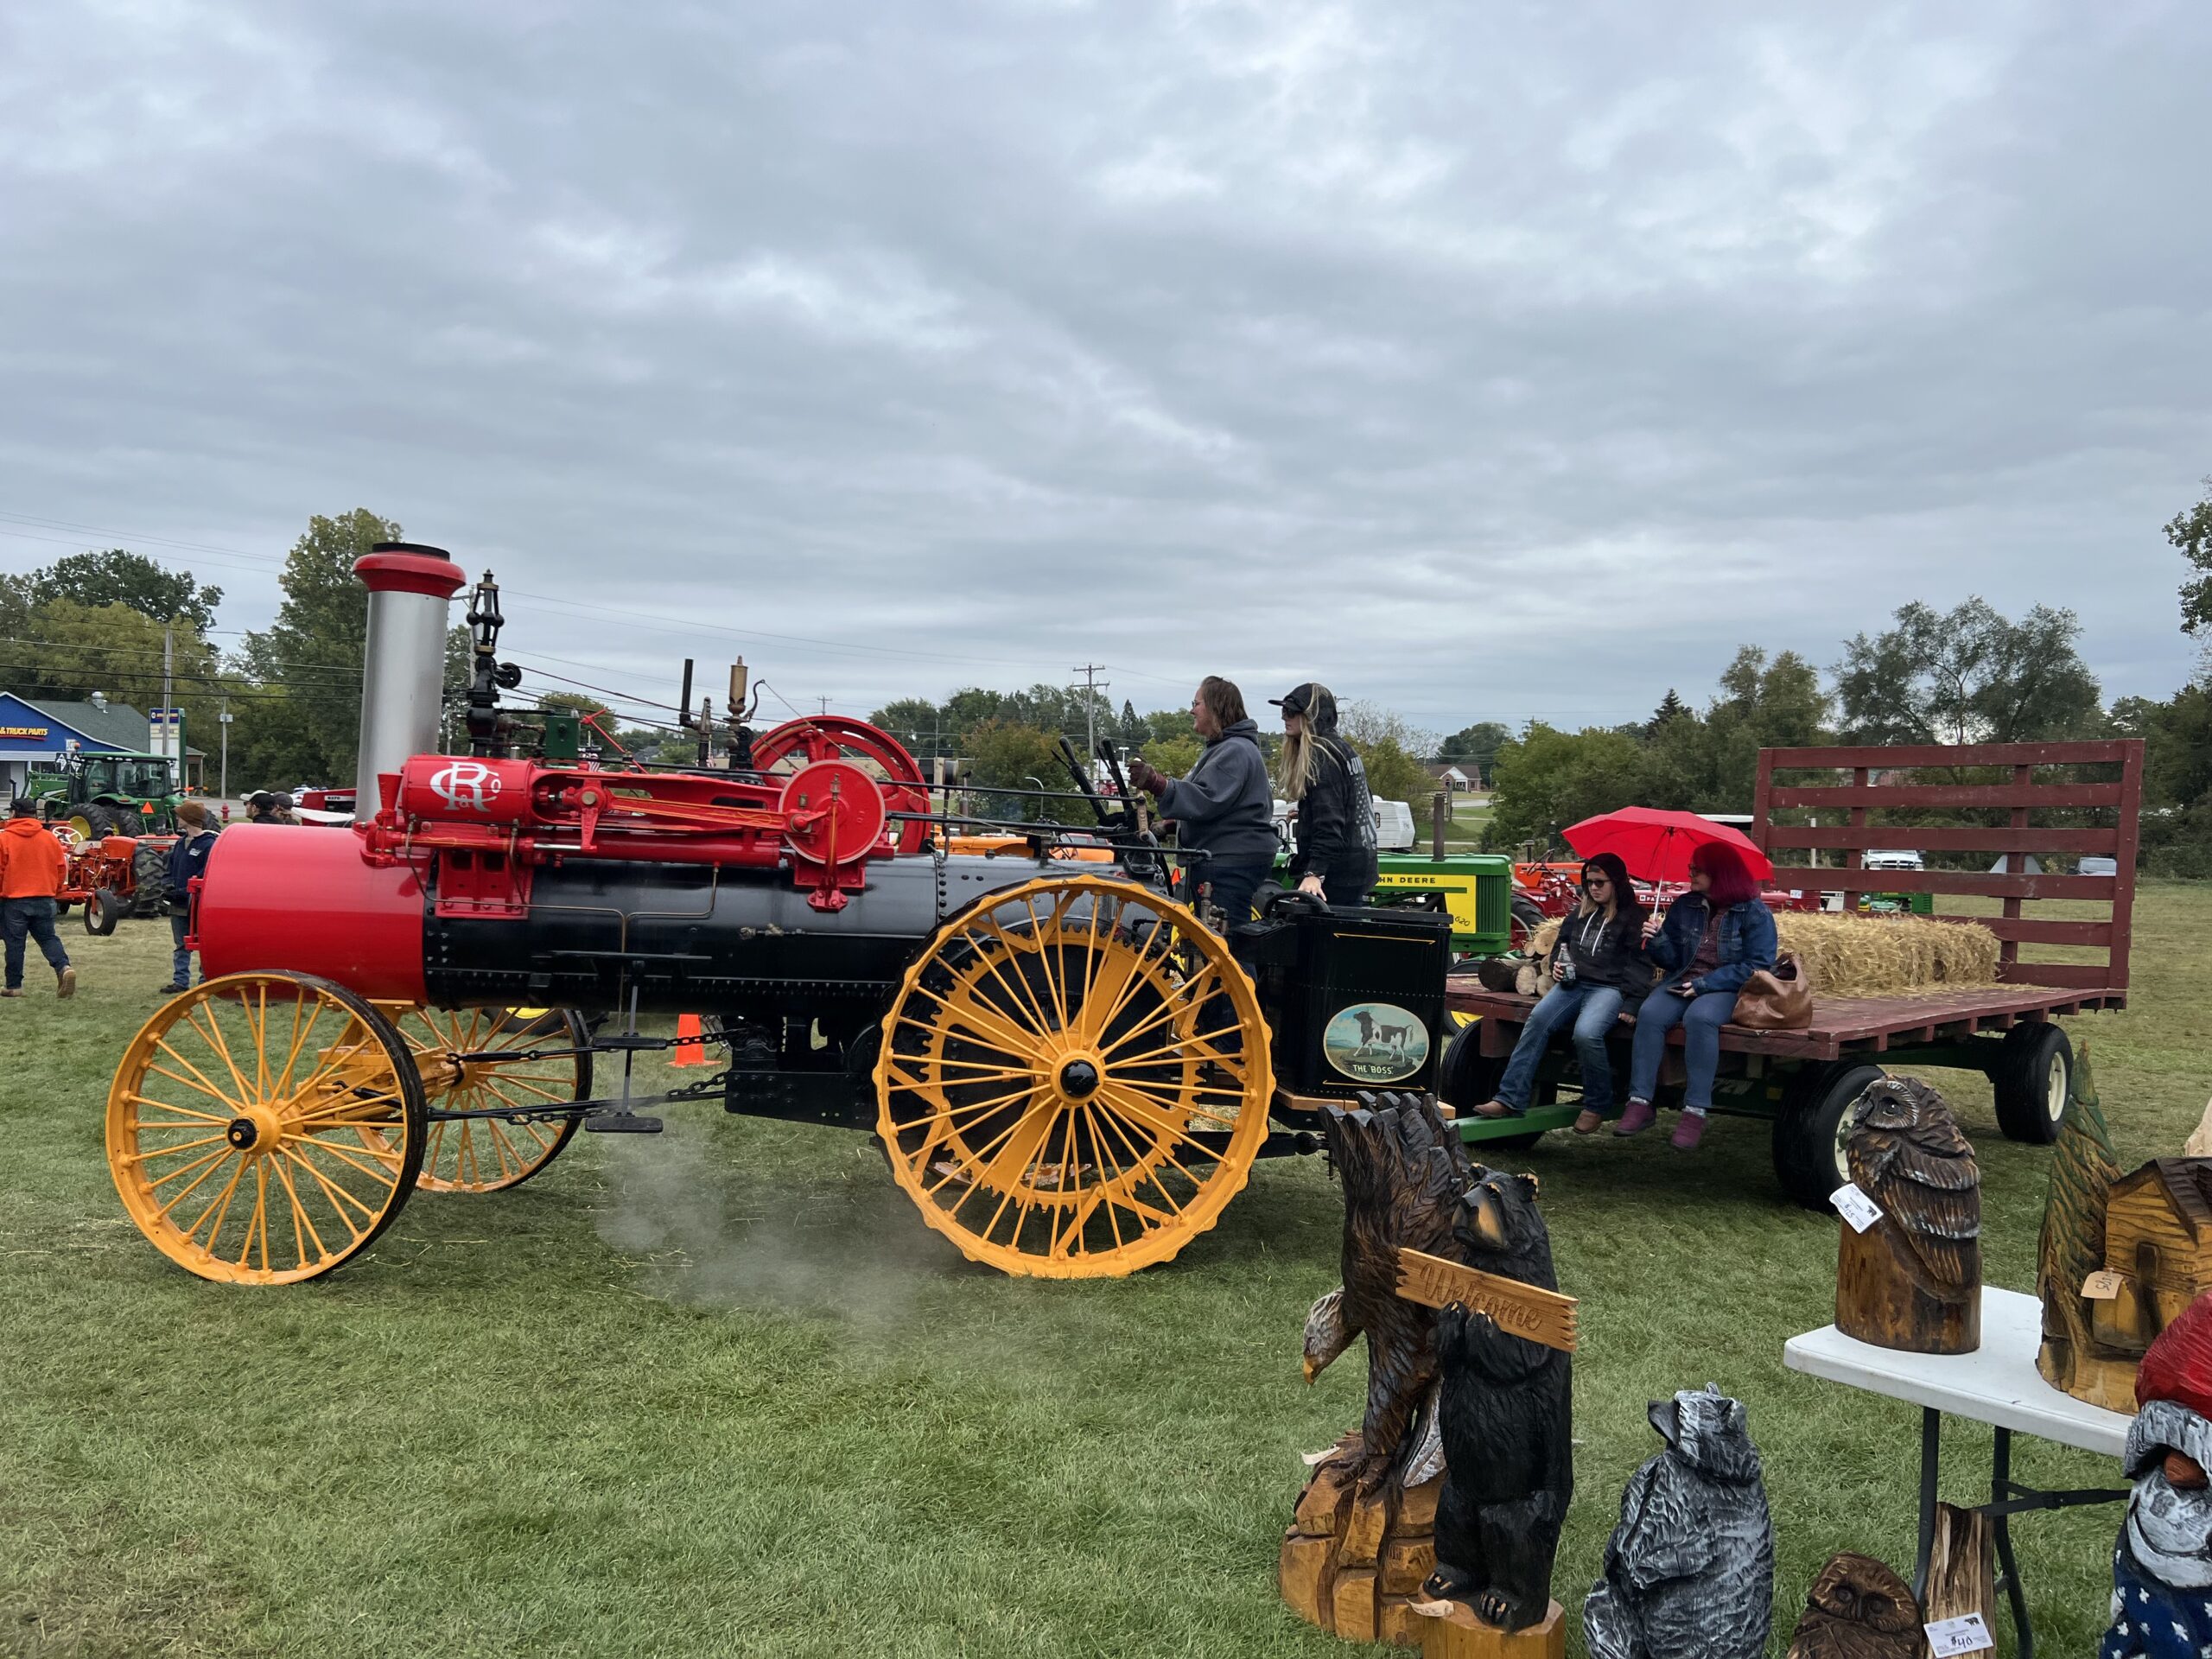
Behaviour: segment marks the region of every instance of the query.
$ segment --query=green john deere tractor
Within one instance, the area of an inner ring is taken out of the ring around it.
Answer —
[[[60,814],[86,839],[111,835],[168,834],[175,830],[175,809],[179,800],[176,763],[167,756],[146,753],[80,752],[68,755],[59,771],[32,771],[27,780],[27,795],[32,801],[61,803]]]

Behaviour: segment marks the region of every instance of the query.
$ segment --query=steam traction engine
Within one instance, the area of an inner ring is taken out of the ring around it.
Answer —
[[[1129,811],[1107,812],[1081,863],[1035,832],[989,856],[950,853],[916,763],[893,739],[856,721],[798,721],[757,737],[738,728],[734,767],[645,772],[515,752],[516,721],[498,709],[498,592],[486,577],[470,611],[478,660],[468,756],[434,753],[447,602],[464,578],[438,550],[392,544],[359,563],[372,594],[359,800],[376,810],[346,836],[248,823],[222,834],[194,901],[206,984],[167,1003],[130,1046],[111,1094],[106,1140],[117,1185],[133,1219],[173,1261],[213,1281],[282,1284],[318,1276],[369,1247],[418,1185],[445,1193],[508,1189],[543,1170],[577,1132],[654,1132],[643,1105],[713,1096],[734,1112],[871,1128],[921,1214],[971,1258],[1019,1274],[1116,1275],[1169,1257],[1216,1220],[1262,1151],[1310,1147],[1288,1096],[1286,1129],[1270,1131],[1270,1031],[1250,978],[1192,910],[1167,895],[1167,860]],[[646,1097],[632,1094],[633,1058],[670,1041],[639,1033],[639,1015],[696,1010],[713,1015],[728,1064],[709,1081]],[[1433,1035],[1427,1049],[1369,1057],[1359,1082],[1426,1081]]]

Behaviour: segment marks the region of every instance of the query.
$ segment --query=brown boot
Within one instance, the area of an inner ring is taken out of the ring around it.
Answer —
[[[1572,1127],[1573,1133],[1582,1135],[1595,1134],[1604,1121],[1602,1115],[1594,1109],[1586,1108],[1580,1112]]]
[[[73,966],[66,966],[57,970],[57,999],[67,1000],[73,996],[76,987],[76,971]]]

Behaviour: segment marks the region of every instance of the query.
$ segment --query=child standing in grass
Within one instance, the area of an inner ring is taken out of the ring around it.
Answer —
[[[21,998],[27,939],[35,939],[57,978],[57,996],[65,999],[73,995],[76,975],[55,928],[56,901],[66,875],[67,860],[57,837],[31,813],[28,802],[18,802],[12,816],[0,829],[0,933],[4,935],[5,984],[0,996]]]

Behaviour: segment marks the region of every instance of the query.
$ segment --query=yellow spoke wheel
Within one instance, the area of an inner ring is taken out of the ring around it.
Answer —
[[[119,1066],[107,1105],[106,1144],[111,1171],[126,1210],[149,1239],[178,1265],[215,1282],[283,1285],[316,1277],[365,1249],[403,1207],[415,1184],[425,1147],[425,1101],[415,1058],[387,1020],[366,1001],[333,982],[294,973],[255,972],[211,980],[169,1000],[137,1034]]]
[[[559,1011],[493,1009],[439,1010],[408,1004],[378,1004],[415,1055],[429,1109],[478,1111],[536,1108],[588,1098],[593,1065],[588,1053],[531,1061],[481,1062],[468,1058],[472,1054],[542,1047],[582,1046],[589,1035],[580,1016]],[[483,1193],[512,1189],[543,1170],[569,1143],[579,1127],[577,1118],[510,1122],[495,1117],[429,1122],[418,1185],[427,1192]]]
[[[1272,1083],[1268,1033],[1249,981],[1220,940],[1182,906],[1123,880],[1082,876],[1040,880],[986,899],[946,924],[909,969],[886,1021],[876,1071],[880,1131],[895,1175],[928,1221],[973,1260],[1017,1275],[1069,1278],[1116,1276],[1169,1259],[1213,1224],[1247,1178],[1265,1135]]]

